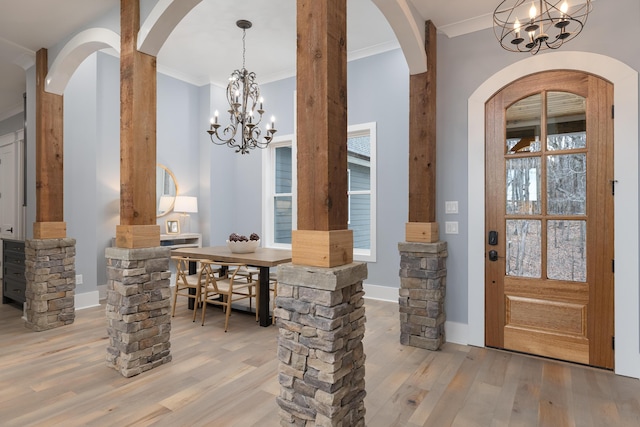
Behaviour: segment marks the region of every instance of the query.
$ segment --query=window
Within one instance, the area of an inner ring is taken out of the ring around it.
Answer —
[[[349,126],[347,143],[348,153],[348,228],[353,230],[354,242],[354,259],[361,261],[375,261],[375,232],[376,228],[375,211],[376,168],[375,149],[376,140],[375,123]],[[296,160],[294,139],[291,135],[281,137],[270,144],[263,158],[263,213],[263,232],[266,246],[291,248],[291,230],[296,228]]]

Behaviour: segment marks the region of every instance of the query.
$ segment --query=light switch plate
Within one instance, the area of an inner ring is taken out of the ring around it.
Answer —
[[[445,213],[448,214],[457,214],[458,212],[458,201],[446,201],[445,204]]]
[[[458,234],[458,222],[456,221],[449,221],[445,222],[445,234]]]

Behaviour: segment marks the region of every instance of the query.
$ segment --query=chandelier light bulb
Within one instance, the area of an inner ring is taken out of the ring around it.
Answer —
[[[536,16],[537,12],[537,10],[533,1],[531,7],[529,11],[529,16],[531,20],[534,20]]]
[[[568,10],[568,4],[565,0],[562,4],[560,9],[563,15],[563,20]]]
[[[514,24],[514,30],[516,38],[519,38],[520,36],[520,29],[521,25],[518,19],[516,17]]]

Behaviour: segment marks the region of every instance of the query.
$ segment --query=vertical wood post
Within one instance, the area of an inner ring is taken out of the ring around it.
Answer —
[[[160,229],[156,222],[156,191],[155,187],[156,145],[156,58],[137,51],[137,36],[140,26],[140,12],[139,1],[121,0],[121,50],[120,59],[121,81],[121,152],[120,175],[121,184],[120,205],[120,223],[116,230],[116,246],[124,248],[138,248],[160,246]]]
[[[36,221],[33,227],[34,239],[66,238],[66,225],[63,214],[63,96],[45,92],[45,82],[48,71],[48,50],[43,48],[36,53]]]
[[[348,212],[347,185],[347,100],[346,41],[346,0],[298,0],[297,5],[297,90],[298,230],[293,231],[292,246],[292,260],[294,264],[331,267],[352,263],[353,258],[353,233],[347,228]]]
[[[424,242],[431,243],[439,240],[438,225],[436,221],[436,97],[437,39],[436,28],[431,21],[427,21],[425,27],[425,46],[427,57],[427,72],[410,76],[410,110],[409,139],[409,221],[406,226],[406,242]]]

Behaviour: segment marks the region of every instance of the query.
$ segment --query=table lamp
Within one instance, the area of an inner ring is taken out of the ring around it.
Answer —
[[[175,200],[174,207],[174,212],[180,213],[181,229],[184,232],[190,232],[190,213],[198,213],[197,204],[197,197],[193,196],[177,196]]]

